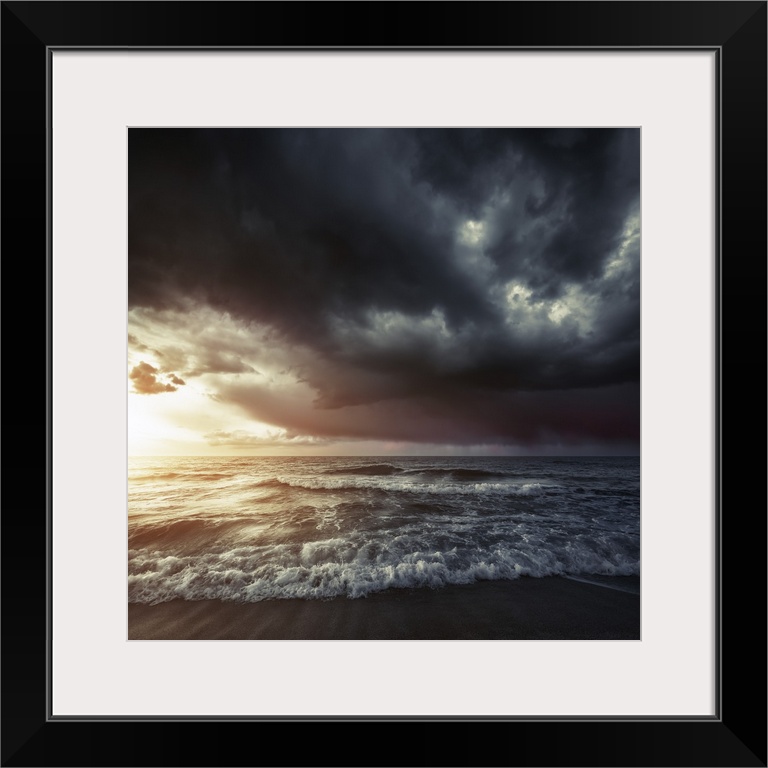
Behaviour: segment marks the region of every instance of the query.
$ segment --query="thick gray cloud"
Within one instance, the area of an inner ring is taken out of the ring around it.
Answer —
[[[639,130],[635,129],[386,129],[201,130],[131,129],[129,135],[129,306],[174,317],[202,306],[236,319],[243,328],[267,329],[287,351],[288,366],[313,394],[307,402],[282,401],[278,393],[241,382],[222,384],[217,394],[257,417],[297,434],[471,443],[601,440],[628,443],[639,440]],[[194,360],[171,343],[156,347],[165,370],[178,370],[187,378],[208,373],[258,373],[258,362],[245,342],[201,332]],[[136,346],[146,342],[135,330]]]

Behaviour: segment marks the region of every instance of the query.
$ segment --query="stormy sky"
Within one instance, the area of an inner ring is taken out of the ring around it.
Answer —
[[[129,129],[129,307],[128,330],[129,434],[132,453],[358,453],[638,454],[640,415],[640,129],[365,129]]]

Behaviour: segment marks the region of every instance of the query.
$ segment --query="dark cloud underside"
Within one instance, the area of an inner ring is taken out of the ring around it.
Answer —
[[[208,130],[130,129],[129,134],[129,302],[132,309],[178,318],[203,306],[233,318],[245,329],[257,329],[297,358],[288,365],[312,395],[300,403],[257,384],[259,366],[231,344],[218,345],[214,333],[202,340],[194,362],[176,360],[172,343],[157,351],[181,375],[164,381],[170,387],[206,372],[246,376],[221,382],[216,394],[250,415],[303,436],[534,445],[545,440],[578,444],[580,440],[631,443],[639,439],[639,171],[639,129],[308,129]],[[153,387],[145,371],[133,386]],[[136,350],[147,341],[132,329]]]

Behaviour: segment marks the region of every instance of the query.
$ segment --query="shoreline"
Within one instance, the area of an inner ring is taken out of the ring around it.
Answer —
[[[640,640],[640,577],[603,577],[573,578],[554,576],[541,578],[522,577],[511,581],[485,581],[439,588],[393,589],[354,599],[338,597],[327,600],[281,599],[247,603],[212,600],[194,601],[176,600],[155,605],[128,603],[128,640]]]

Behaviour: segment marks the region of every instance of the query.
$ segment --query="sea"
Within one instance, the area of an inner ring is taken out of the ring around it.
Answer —
[[[154,604],[180,599],[250,602],[291,598],[320,601],[341,596],[355,599],[388,589],[431,589],[480,581],[561,576],[583,580],[640,574],[640,457],[130,457],[128,509],[128,602]]]

